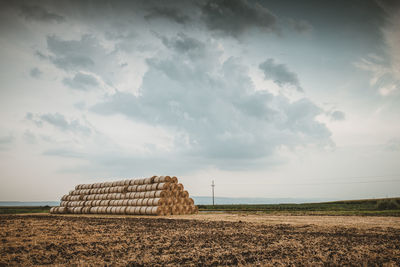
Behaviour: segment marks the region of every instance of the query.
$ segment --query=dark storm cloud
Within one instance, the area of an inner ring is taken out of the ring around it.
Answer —
[[[161,39],[163,44],[168,48],[178,53],[189,53],[187,52],[194,53],[204,53],[205,48],[205,44],[201,42],[194,38],[189,37],[183,33],[178,33],[176,37],[168,38],[164,37],[160,37]]]
[[[245,0],[209,0],[202,7],[202,18],[209,29],[221,32],[226,35],[229,35],[237,38],[247,30],[255,27],[266,30],[273,31],[277,20],[275,15],[266,8],[257,3],[251,3]]]
[[[29,20],[33,20],[45,22],[55,22],[60,23],[66,20],[65,19],[64,17],[55,13],[50,12],[43,7],[34,5],[24,5],[20,7],[20,13],[25,19]]]
[[[42,114],[38,114],[36,115],[31,113],[27,113],[25,118],[34,122],[36,125],[41,127],[44,123],[47,123],[64,132],[68,132],[81,133],[87,135],[91,134],[91,129],[87,126],[82,124],[79,120],[75,119],[71,120],[67,120],[64,115],[63,115],[59,113],[50,114],[52,113]]]
[[[270,79],[274,81],[276,83],[281,86],[286,85],[290,85],[296,87],[297,90],[302,92],[303,90],[301,87],[296,73],[292,72],[288,69],[286,65],[277,63],[275,63],[274,59],[270,58],[265,61],[259,65],[259,68],[263,71],[265,79]]]
[[[118,56],[118,47],[117,42],[114,47],[108,49],[101,44],[105,43],[98,38],[89,34],[84,34],[78,39],[66,40],[54,35],[47,37],[47,43],[49,54],[45,57],[58,68],[68,72],[68,74],[78,74],[74,77],[64,79],[63,84],[73,88],[83,90],[87,90],[91,86],[96,86],[101,83],[111,87],[119,73],[115,70],[121,69],[121,57]]]
[[[96,78],[92,75],[79,72],[72,78],[64,78],[62,82],[66,86],[76,90],[80,90],[85,91],[89,90],[99,85],[99,84]]]
[[[92,36],[88,35],[83,35],[81,40],[63,40],[55,36],[47,36],[47,43],[49,51],[55,55],[49,59],[58,67],[65,70],[73,70],[79,68],[87,69],[94,65],[94,62],[90,56],[93,52],[92,48],[98,47],[97,42]]]
[[[300,33],[309,32],[313,30],[313,29],[312,25],[308,22],[304,20],[300,20],[288,19],[288,22],[291,28],[296,31]]]
[[[34,78],[38,78],[42,75],[42,71],[36,67],[35,67],[31,69],[30,72],[30,76]]]
[[[177,135],[175,142],[178,151],[186,155],[197,156],[199,160],[225,168],[232,168],[231,163],[238,161],[245,162],[271,156],[275,150],[281,146],[295,146],[312,143],[330,143],[330,133],[325,125],[316,121],[315,117],[324,112],[308,99],[303,99],[293,102],[282,96],[275,96],[265,91],[255,91],[246,67],[241,64],[240,59],[230,58],[221,62],[219,53],[214,45],[205,43],[188,36],[179,35],[165,42],[166,47],[170,47],[171,57],[154,57],[147,60],[149,68],[143,78],[140,96],[125,92],[117,92],[106,97],[105,101],[94,106],[90,110],[103,115],[122,114],[133,120],[144,122],[151,125],[160,125],[173,130]],[[202,49],[201,56],[195,56],[190,52]]]
[[[168,19],[180,24],[184,24],[190,21],[190,17],[182,13],[179,9],[172,7],[154,7],[149,10],[149,13],[144,17],[148,20],[160,18],[163,18]]]

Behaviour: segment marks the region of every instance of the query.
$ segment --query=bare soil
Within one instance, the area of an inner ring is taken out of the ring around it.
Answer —
[[[73,264],[150,266],[181,265],[190,266],[259,265],[266,266],[301,265],[400,266],[400,230],[398,218],[376,217],[295,216],[269,216],[222,214],[201,214],[192,216],[162,217],[92,216],[22,215],[0,215],[0,266],[13,265],[23,266],[32,265],[69,265]]]

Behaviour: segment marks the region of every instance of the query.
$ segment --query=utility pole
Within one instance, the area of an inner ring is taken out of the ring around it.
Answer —
[[[212,186],[211,184],[212,190],[212,201],[214,207],[214,186],[215,188],[214,180],[212,180]]]

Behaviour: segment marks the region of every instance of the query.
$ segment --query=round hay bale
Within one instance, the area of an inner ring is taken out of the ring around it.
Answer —
[[[169,176],[159,176],[155,178],[154,181],[155,183],[159,183],[172,182],[172,178]]]
[[[50,214],[56,213],[55,212],[56,207],[52,207],[51,209],[50,207]]]
[[[103,206],[99,208],[99,213],[104,214],[106,214],[107,207]]]
[[[111,214],[112,212],[111,211],[112,207],[111,206],[107,206],[109,207],[106,207],[106,214]]]
[[[145,210],[145,214],[148,215],[152,215],[152,207],[146,207]]]
[[[158,183],[155,183],[151,184],[151,189],[152,191],[157,190]]]
[[[61,214],[66,213],[67,213],[67,208],[65,207],[57,207],[57,213]]]
[[[164,205],[164,199],[160,198],[153,198],[152,201],[151,205],[154,206],[160,206]]]
[[[160,183],[161,181],[159,180],[161,180],[163,176],[153,176],[154,179],[153,180],[154,183]]]
[[[181,193],[183,191],[184,187],[181,183],[179,183],[177,184],[177,188]]]
[[[190,204],[194,205],[194,200],[191,198],[187,199],[189,200]]]
[[[145,215],[146,213],[146,208],[148,208],[144,206],[140,206],[139,213],[141,215]]]
[[[129,182],[130,187],[132,185],[134,185],[134,181],[136,181],[134,179],[130,179]]]
[[[75,213],[80,214],[81,214],[82,208],[83,207],[75,207],[75,211],[74,209]]]
[[[134,215],[138,215],[139,213],[139,208],[140,207],[136,206],[131,208],[133,208],[133,213]]]
[[[120,206],[119,214],[126,214],[126,209],[127,207],[126,206],[122,206],[121,208]]]
[[[144,198],[145,196],[145,192],[138,192],[140,193],[136,196],[139,198]]]
[[[127,191],[132,192],[136,192],[137,186],[138,185],[130,185],[129,187],[128,185]]]
[[[145,187],[145,191],[151,191],[152,189],[152,184],[146,184]]]
[[[154,197],[158,198],[161,197],[165,197],[166,195],[165,191],[166,192],[167,191],[157,190],[159,191],[155,191],[154,196]]]
[[[176,205],[172,205],[174,206],[171,206],[171,214],[174,215],[178,215],[179,214],[179,210],[177,206]]]
[[[140,190],[138,191],[143,192],[148,191],[146,189],[147,185],[144,184],[140,186]]]
[[[118,181],[117,183],[117,181],[113,181],[111,185],[111,187],[113,187],[117,186]]]
[[[160,183],[158,184],[157,185],[157,190],[167,190],[169,189],[171,184],[169,183]]]
[[[154,199],[150,198],[145,198],[144,205],[147,206],[152,206],[152,200]]]
[[[121,214],[121,209],[122,207],[121,206],[117,206],[116,209],[116,214]]]
[[[116,208],[118,207],[113,206],[115,207],[112,207],[110,211],[111,211],[111,214],[116,214]]]
[[[125,213],[129,215],[133,215],[134,213],[134,207],[132,207],[128,206],[125,211]]]
[[[176,184],[177,182],[178,184],[178,180],[177,177],[173,176],[175,177],[170,178],[173,180],[171,182]]]
[[[153,179],[151,178],[145,178],[144,180],[144,184],[151,184]]]
[[[88,212],[87,213],[88,207],[83,207],[81,212],[83,213],[81,214],[87,214]]]
[[[128,204],[129,199],[124,199],[123,202],[122,206],[123,204],[123,206],[127,206]]]
[[[187,190],[183,190],[185,191],[181,192],[181,197],[185,198],[185,199],[189,197],[189,194]]]
[[[96,214],[97,212],[98,207],[91,207],[90,212],[92,214]]]
[[[163,213],[166,215],[172,215],[172,207],[170,206],[165,206],[163,207],[164,211]]]

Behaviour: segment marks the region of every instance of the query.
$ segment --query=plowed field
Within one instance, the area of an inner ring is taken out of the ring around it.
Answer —
[[[357,224],[313,224],[311,220],[294,223],[285,223],[284,216],[280,222],[268,223],[268,216],[265,216],[264,223],[242,220],[202,220],[201,216],[177,218],[110,217],[29,215],[5,215],[0,217],[0,265],[38,265],[53,264],[64,265],[79,264],[102,265],[107,264],[141,266],[182,265],[196,266],[213,265],[268,265],[339,265],[372,266],[377,265],[400,266],[400,227],[387,225],[380,227],[375,224],[357,227]],[[391,218],[380,218],[383,222]]]

